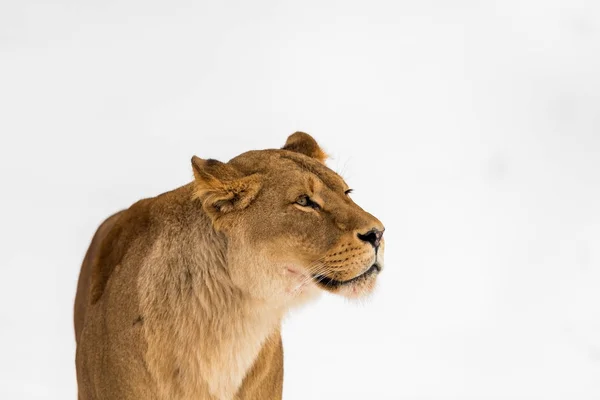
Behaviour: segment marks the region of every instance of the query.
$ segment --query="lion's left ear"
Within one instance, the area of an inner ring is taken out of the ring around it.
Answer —
[[[283,148],[281,149],[297,152],[316,159],[320,162],[324,164],[328,157],[326,153],[322,150],[314,138],[308,134],[303,132],[296,132],[289,136]]]
[[[195,186],[194,197],[200,199],[204,210],[214,222],[221,216],[232,211],[244,209],[252,202],[259,192],[262,186],[260,178],[257,174],[244,177],[235,169],[231,166],[216,160],[209,159],[205,160],[195,156],[191,159],[195,178]]]

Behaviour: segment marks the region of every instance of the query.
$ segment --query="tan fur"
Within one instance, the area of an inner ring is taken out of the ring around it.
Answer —
[[[101,399],[205,399],[210,400],[281,399],[283,379],[283,352],[280,333],[280,323],[287,310],[311,299],[322,289],[353,297],[371,292],[383,260],[382,224],[359,207],[344,192],[349,188],[340,177],[324,165],[325,154],[310,135],[298,132],[291,135],[283,149],[247,152],[225,163],[193,157],[194,182],[154,198],[143,200],[106,220],[95,235],[82,265],[75,304],[76,361],[80,400]],[[303,195],[310,196],[309,207]]]

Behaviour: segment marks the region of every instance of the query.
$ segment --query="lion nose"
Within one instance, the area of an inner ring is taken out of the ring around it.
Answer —
[[[371,230],[364,234],[358,233],[357,235],[360,240],[370,243],[374,248],[378,248],[379,245],[384,232],[383,230],[379,230],[375,228],[371,229]]]

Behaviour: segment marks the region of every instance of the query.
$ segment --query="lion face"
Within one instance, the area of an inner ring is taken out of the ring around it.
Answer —
[[[383,269],[384,227],[380,221],[359,207],[349,196],[351,190],[341,177],[324,165],[325,155],[314,139],[305,133],[297,132],[289,137],[282,150],[249,151],[233,159],[226,164],[211,160],[193,159],[197,187],[196,192],[215,227],[227,236],[229,245],[228,262],[231,277],[237,285],[263,298],[295,299],[308,297],[320,289],[350,297],[357,297],[372,291],[377,275]]]

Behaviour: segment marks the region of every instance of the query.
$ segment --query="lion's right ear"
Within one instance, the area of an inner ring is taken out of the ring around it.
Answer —
[[[209,216],[214,221],[224,214],[233,211],[242,209],[248,206],[260,191],[262,184],[259,176],[255,174],[248,176],[243,176],[235,169],[229,165],[216,160],[210,159],[205,160],[195,156],[191,158],[195,179],[195,184],[194,197],[200,199],[204,210]]]

